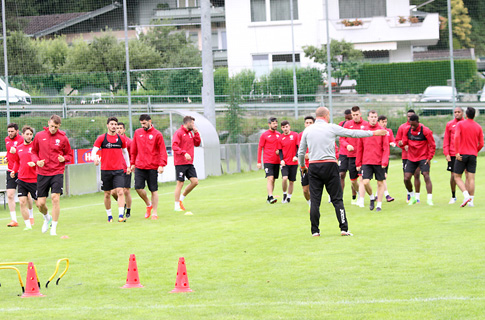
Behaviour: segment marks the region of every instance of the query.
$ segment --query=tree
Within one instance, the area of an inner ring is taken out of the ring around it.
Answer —
[[[336,79],[337,86],[340,87],[345,79],[346,78],[353,79],[357,78],[360,62],[363,58],[363,54],[360,50],[354,49],[353,44],[345,41],[345,40],[340,41],[332,39],[330,43],[331,67],[332,78]],[[303,46],[305,56],[310,58],[317,62],[325,65],[325,71],[328,75],[327,68],[327,49],[326,45],[322,45],[320,49],[314,46]]]
[[[23,33],[19,31],[15,31],[7,33],[7,51],[8,69],[9,75],[38,74],[46,71],[46,69],[43,65],[40,57],[32,40]],[[3,65],[4,65],[3,46],[3,40],[0,43],[0,63],[2,74],[4,74]]]

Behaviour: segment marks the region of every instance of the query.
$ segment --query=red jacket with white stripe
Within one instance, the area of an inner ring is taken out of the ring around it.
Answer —
[[[146,130],[142,128],[137,129],[134,133],[131,145],[130,156],[130,163],[139,169],[150,170],[157,170],[159,166],[164,167],[167,165],[167,158],[168,158],[162,133],[153,127]]]
[[[360,167],[363,165],[379,165],[383,167],[387,166],[389,162],[389,139],[387,135],[383,136],[375,136],[357,139],[359,144],[358,149],[356,160],[356,167]],[[381,126],[377,124],[373,126],[368,123],[364,126],[364,130],[368,130],[373,131],[383,129]]]
[[[200,146],[201,142],[201,138],[199,132],[195,133],[191,130],[187,130],[183,125],[174,133],[172,140],[172,149],[174,156],[174,165],[184,165],[193,164],[194,156],[194,147]],[[191,157],[190,161],[184,157],[187,152]]]
[[[44,127],[45,130],[37,133],[33,141],[32,152],[32,158],[34,162],[41,160],[45,160],[45,163],[43,167],[37,167],[37,174],[45,176],[52,176],[64,173],[66,163],[70,162],[72,157],[72,152],[69,141],[64,131],[58,130],[55,134],[51,134],[48,127]],[[65,162],[60,162],[58,158],[60,154],[65,158]]]

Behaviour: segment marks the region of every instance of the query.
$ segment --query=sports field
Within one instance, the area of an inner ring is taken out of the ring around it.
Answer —
[[[445,171],[445,161],[443,157],[432,163],[431,175],[434,185],[434,208],[422,203],[409,208],[404,200],[405,193],[399,159],[391,161],[389,191],[397,200],[391,204],[383,203],[383,212],[377,213],[350,205],[350,187],[346,187],[345,200],[352,237],[341,237],[332,204],[322,203],[321,237],[311,237],[308,209],[298,182],[291,204],[281,204],[280,179],[276,189],[280,199],[276,205],[267,205],[263,171],[214,177],[204,180],[184,202],[187,209],[193,212],[193,216],[172,212],[174,183],[161,184],[159,221],[145,220],[143,203],[133,191],[133,212],[127,223],[107,223],[102,194],[62,198],[57,238],[41,232],[42,219],[35,209],[36,223],[32,232],[25,232],[21,228],[7,228],[8,210],[0,211],[1,261],[32,261],[36,265],[42,286],[41,291],[47,297],[23,299],[17,296],[22,292],[13,270],[0,270],[0,319],[340,319],[483,319],[485,312],[485,180],[481,178],[485,170],[485,157],[478,158],[475,208],[459,208],[459,204],[449,205],[449,173]],[[185,257],[191,293],[169,293],[174,287],[179,257]],[[119,289],[125,284],[129,257],[132,252],[136,255],[142,289]],[[70,258],[70,268],[57,287],[54,280],[45,290],[45,282],[54,271],[57,258]],[[19,266],[25,282],[26,266]],[[423,182],[421,200],[427,199]],[[464,197],[458,192],[458,202]]]

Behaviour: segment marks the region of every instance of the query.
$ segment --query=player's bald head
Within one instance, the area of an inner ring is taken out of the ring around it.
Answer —
[[[326,118],[329,114],[329,110],[325,107],[320,107],[316,109],[316,117],[319,118]]]

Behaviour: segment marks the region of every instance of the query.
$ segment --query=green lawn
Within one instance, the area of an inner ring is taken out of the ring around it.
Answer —
[[[45,298],[19,299],[20,287],[13,270],[0,270],[0,319],[7,319],[254,319],[479,319],[485,314],[485,252],[484,186],[485,158],[479,158],[475,208],[459,208],[459,204],[448,205],[450,194],[444,157],[432,163],[431,175],[434,185],[434,208],[423,204],[408,207],[404,200],[405,193],[399,159],[391,162],[389,190],[397,201],[385,204],[380,214],[350,205],[349,184],[346,189],[345,200],[350,228],[355,237],[341,237],[332,204],[322,203],[321,237],[311,237],[308,209],[298,182],[291,204],[266,205],[265,179],[262,171],[205,179],[184,202],[186,208],[195,214],[191,216],[173,212],[173,183],[161,184],[159,221],[145,220],[143,202],[134,194],[134,211],[127,223],[107,223],[102,194],[62,198],[61,203],[62,210],[56,238],[40,232],[42,217],[37,213],[33,232],[25,232],[20,228],[6,228],[9,211],[0,209],[1,261],[33,261],[37,268]],[[140,289],[119,289],[125,283],[130,253],[136,254],[141,282],[145,287]],[[169,293],[174,287],[179,257],[185,257],[191,293]],[[45,290],[45,283],[54,270],[57,259],[70,258],[70,269],[57,287],[54,280]],[[26,267],[21,265],[22,276],[25,282]],[[421,200],[427,200],[423,183]],[[281,195],[279,179],[276,195]],[[60,239],[61,235],[68,235],[70,239]],[[464,197],[459,192],[458,202]]]

